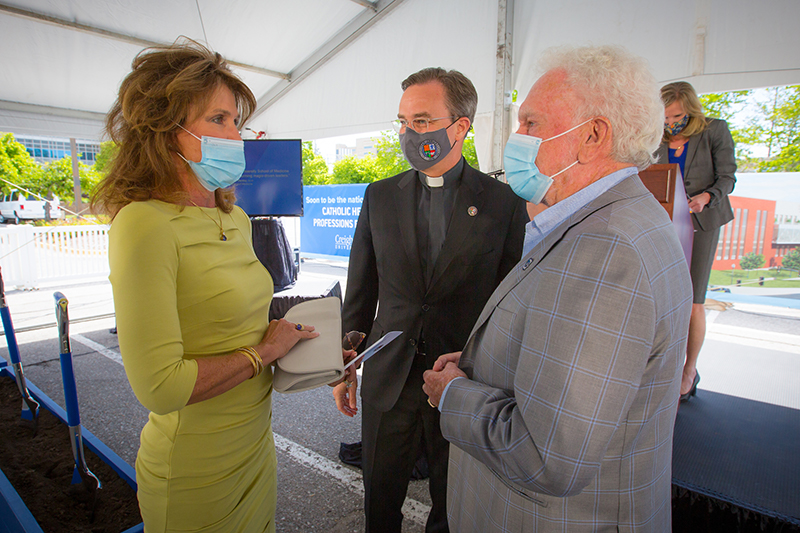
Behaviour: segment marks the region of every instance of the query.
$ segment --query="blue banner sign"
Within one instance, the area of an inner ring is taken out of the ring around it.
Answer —
[[[301,221],[301,253],[349,257],[356,226],[367,184],[350,184],[346,185],[304,186],[304,215]]]
[[[236,203],[251,217],[264,216],[303,216],[303,195],[301,149],[301,140],[244,140],[246,167],[241,179],[235,185],[237,199]]]

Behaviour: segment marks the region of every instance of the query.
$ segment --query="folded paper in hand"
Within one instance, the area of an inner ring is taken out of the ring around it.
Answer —
[[[284,318],[290,322],[312,325],[319,334],[317,338],[301,340],[283,358],[278,359],[273,378],[273,386],[276,391],[284,393],[306,391],[342,379],[345,374],[343,363],[341,341],[342,332],[341,321],[341,301],[336,297],[327,297],[301,302],[288,310]]]

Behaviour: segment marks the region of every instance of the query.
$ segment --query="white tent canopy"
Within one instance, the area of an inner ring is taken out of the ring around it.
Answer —
[[[112,106],[118,86],[136,53],[148,45],[170,43],[182,35],[205,43],[225,56],[259,99],[259,110],[248,126],[273,138],[300,138],[307,140],[386,129],[397,111],[401,81],[410,73],[430,65],[460,70],[473,81],[480,95],[476,127],[483,169],[493,169],[491,144],[499,146],[509,129],[495,127],[514,113],[503,96],[516,88],[522,99],[539,74],[534,69],[537,56],[546,47],[563,44],[620,44],[649,60],[659,81],[688,80],[702,93],[800,83],[800,3],[795,0],[674,0],[667,4],[653,0],[565,0],[550,2],[529,0],[239,0],[0,0],[0,44],[4,52],[0,81],[0,132],[100,139],[103,115]]]

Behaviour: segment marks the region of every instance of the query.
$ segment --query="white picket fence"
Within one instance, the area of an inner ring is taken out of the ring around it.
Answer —
[[[26,225],[0,227],[0,265],[5,288],[34,289],[46,283],[107,276],[109,272],[108,261],[108,225],[96,225],[47,227],[36,227]]]

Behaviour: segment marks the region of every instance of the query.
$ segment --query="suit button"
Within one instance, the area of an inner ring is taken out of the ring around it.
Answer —
[[[417,342],[416,339],[412,339],[414,338],[410,339],[409,338],[409,342],[412,346],[416,346]]]
[[[423,304],[422,306],[422,310],[425,312],[427,312],[430,308],[431,307],[427,304]]]

